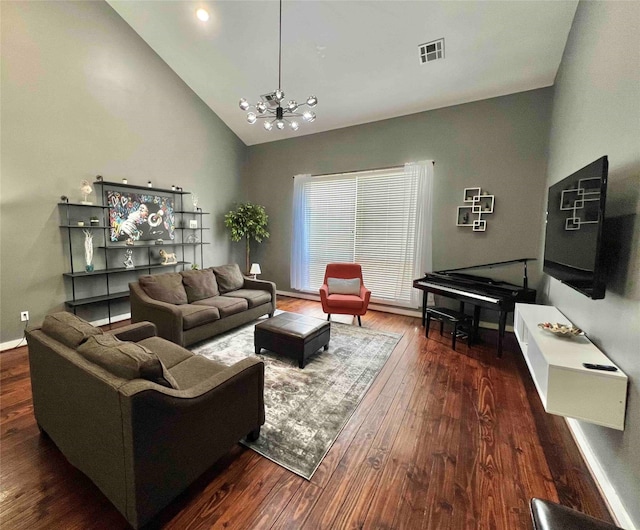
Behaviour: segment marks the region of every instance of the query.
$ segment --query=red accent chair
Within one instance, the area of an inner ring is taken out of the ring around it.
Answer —
[[[371,294],[371,291],[364,286],[363,282],[361,265],[353,263],[331,263],[327,265],[325,272],[324,282],[320,290],[320,295],[323,311],[328,314],[327,320],[330,320],[331,314],[350,314],[358,317],[358,322],[361,327],[361,316],[367,312]],[[354,294],[329,293],[328,278],[337,279],[359,279],[360,283],[359,294]]]

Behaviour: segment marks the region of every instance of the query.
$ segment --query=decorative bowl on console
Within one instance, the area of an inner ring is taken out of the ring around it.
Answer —
[[[584,336],[584,332],[579,328],[572,325],[569,325],[558,323],[543,322],[538,324],[539,328],[560,337],[569,337]]]

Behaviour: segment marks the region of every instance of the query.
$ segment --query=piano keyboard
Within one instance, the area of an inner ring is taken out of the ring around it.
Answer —
[[[422,281],[418,281],[417,283],[426,287],[429,287],[443,291],[449,292],[455,295],[486,301],[490,303],[497,304],[501,301],[499,299],[488,296],[480,294],[467,290],[461,290],[438,284]]]

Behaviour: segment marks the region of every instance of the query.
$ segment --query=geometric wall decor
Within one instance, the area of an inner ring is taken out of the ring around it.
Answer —
[[[495,200],[495,196],[483,193],[480,187],[464,188],[464,201],[466,205],[457,207],[457,215],[456,226],[471,227],[473,231],[486,231],[487,222],[482,216],[494,213]]]
[[[565,219],[565,230],[580,230],[582,224],[598,224],[600,193],[601,186],[599,177],[593,177],[579,180],[577,189],[568,189],[562,191],[560,209],[562,212],[567,210],[572,211],[572,216]]]

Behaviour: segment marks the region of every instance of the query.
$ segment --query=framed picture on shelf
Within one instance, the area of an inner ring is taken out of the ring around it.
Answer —
[[[175,236],[175,219],[173,199],[171,196],[154,193],[138,193],[109,190],[105,190],[106,203],[109,207],[109,215],[110,237],[111,242],[129,241],[168,240],[173,240]]]
[[[198,227],[198,221],[194,219],[190,219],[192,220],[189,220],[189,228],[192,229],[197,229]]]

